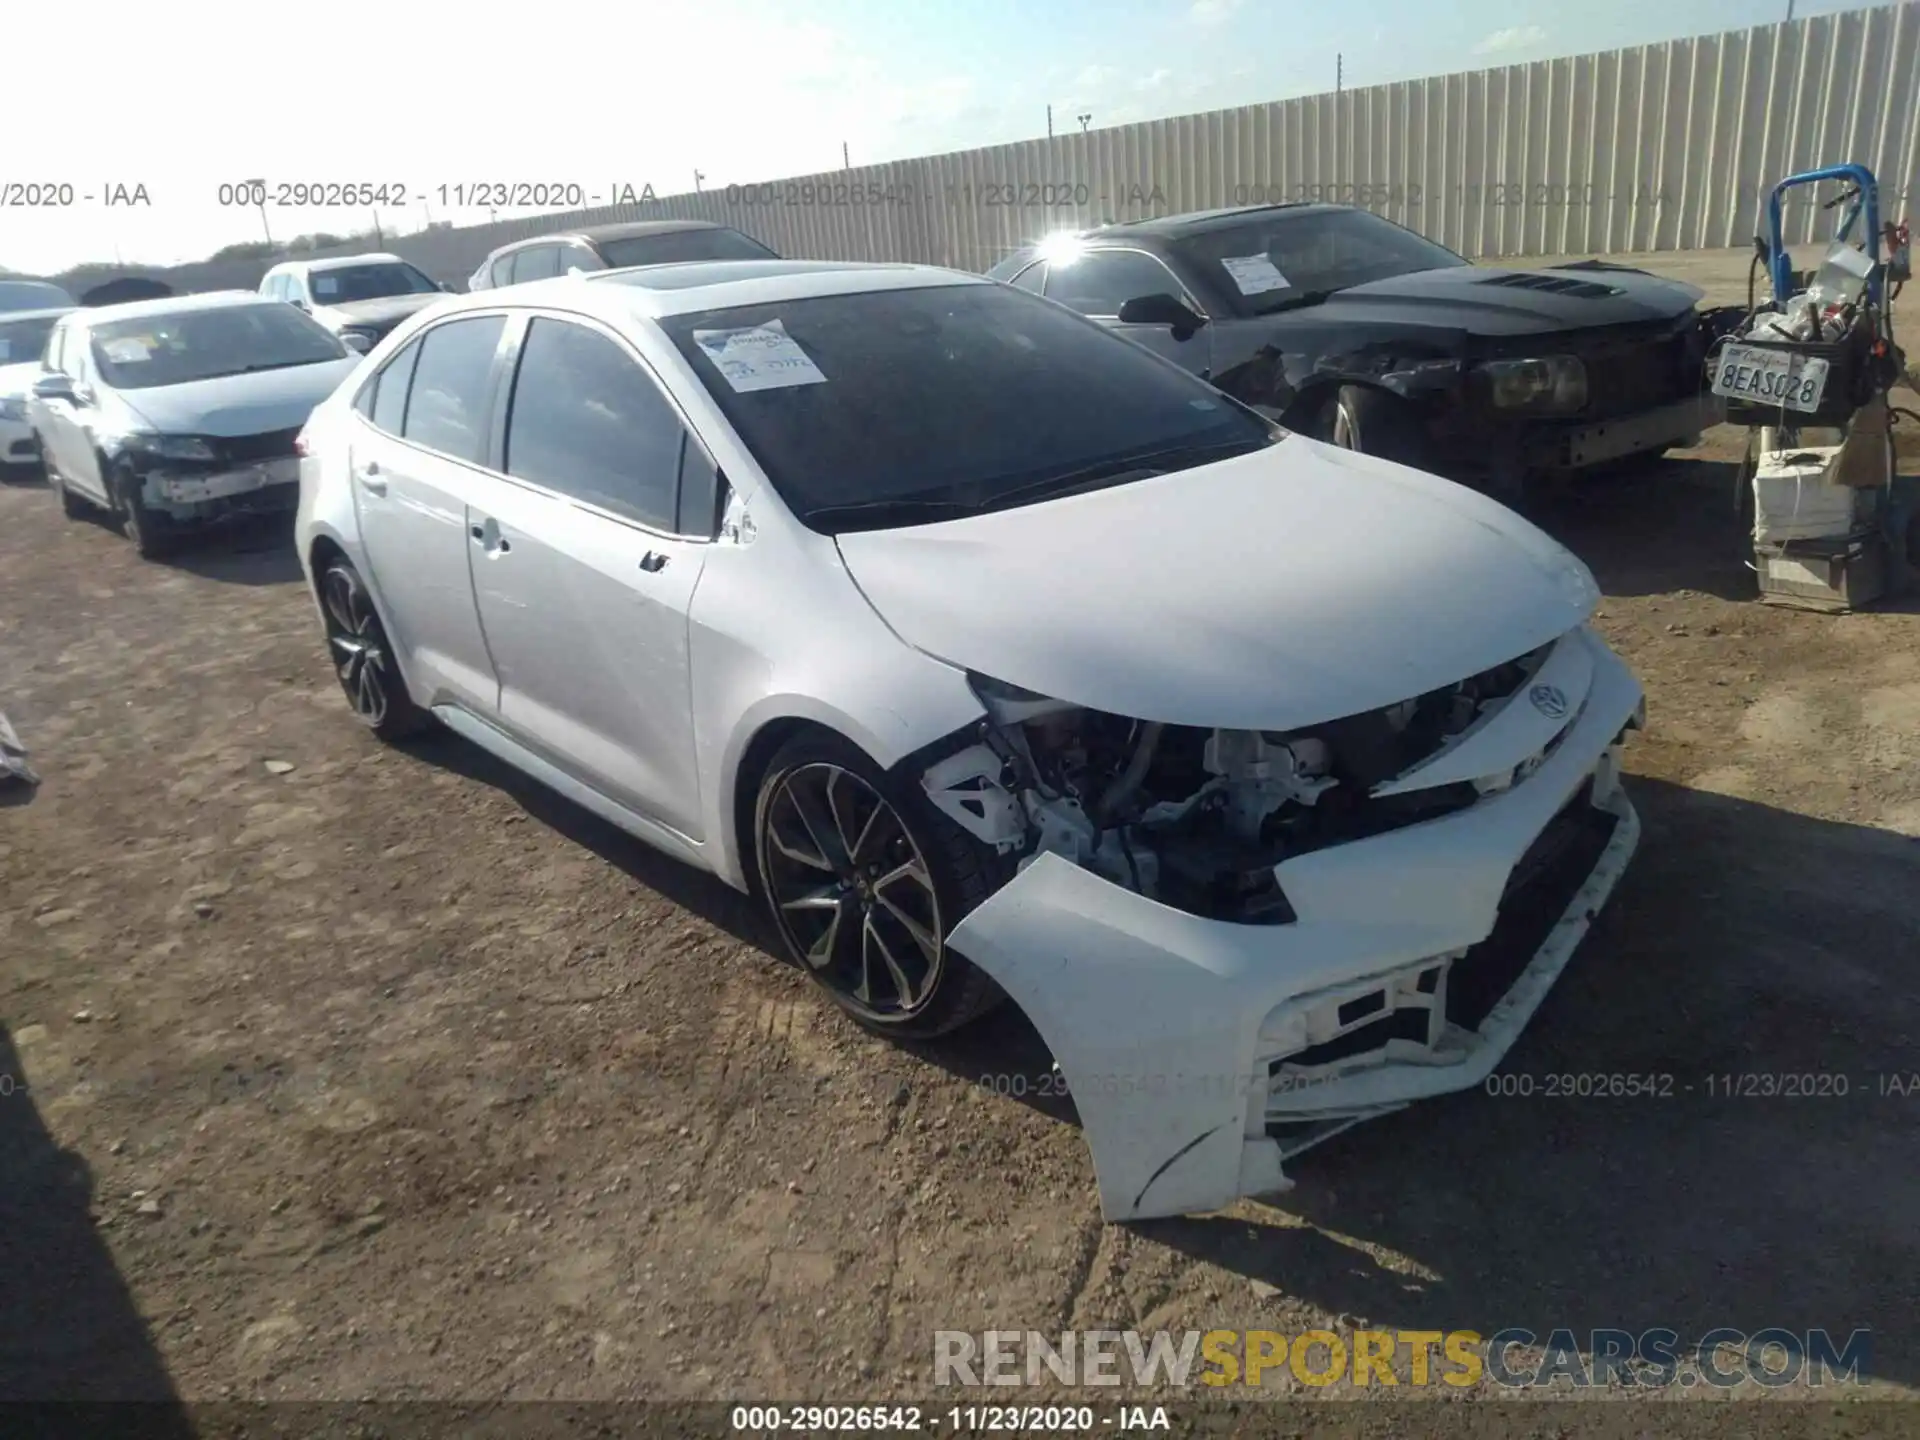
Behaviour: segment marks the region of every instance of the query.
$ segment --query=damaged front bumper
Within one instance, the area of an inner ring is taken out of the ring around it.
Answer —
[[[1534,426],[1524,435],[1522,460],[1529,468],[1562,471],[1583,469],[1633,456],[1697,443],[1701,434],[1724,418],[1724,404],[1716,396],[1702,394],[1644,411],[1608,420],[1579,424]]]
[[[180,520],[203,519],[237,511],[276,511],[293,509],[298,499],[299,459],[290,455],[217,470],[160,463],[143,473],[143,498],[149,506]]]
[[[1192,916],[1116,885],[1054,854],[1042,854],[960,922],[949,942],[1006,990],[1041,1032],[1076,1103],[1108,1220],[1134,1220],[1217,1209],[1240,1197],[1288,1189],[1282,1161],[1352,1123],[1485,1080],[1531,1017],[1626,866],[1639,837],[1638,817],[1618,784],[1619,742],[1644,715],[1641,687],[1606,646],[1583,630],[1594,672],[1583,707],[1528,778],[1443,818],[1290,858],[1274,871],[1298,919],[1281,927],[1241,925]]]

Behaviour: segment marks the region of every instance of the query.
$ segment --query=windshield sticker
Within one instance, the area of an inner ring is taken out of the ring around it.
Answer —
[[[1277,269],[1267,254],[1236,257],[1224,257],[1221,262],[1243,296],[1249,296],[1289,287],[1290,283]]]
[[[103,346],[104,355],[112,364],[139,364],[150,360],[153,344],[147,337],[126,337],[106,341]]]
[[[332,296],[337,294],[339,289],[339,283],[336,278],[324,275],[311,275],[310,279],[312,290],[316,297]]]
[[[736,393],[823,383],[827,378],[785,331],[783,321],[776,319],[763,325],[727,330],[695,330],[692,337]]]

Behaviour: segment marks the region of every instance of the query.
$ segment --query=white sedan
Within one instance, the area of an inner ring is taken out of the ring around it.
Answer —
[[[932,267],[767,261],[660,266],[562,278],[457,298],[402,324],[314,414],[304,434],[298,540],[341,682],[359,719],[386,738],[436,720],[665,851],[763,897],[786,954],[861,1023],[900,1036],[943,1033],[1010,995],[1047,1042],[1076,1101],[1109,1219],[1189,1213],[1286,1187],[1284,1158],[1357,1120],[1483,1081],[1533,1012],[1629,860],[1639,825],[1617,778],[1621,744],[1643,717],[1641,688],[1587,623],[1599,596],[1584,565],[1498,503],[1430,476],[1288,433],[1165,361],[1047,300]]]

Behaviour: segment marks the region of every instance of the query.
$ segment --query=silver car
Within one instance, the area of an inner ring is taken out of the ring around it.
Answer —
[[[48,477],[70,519],[99,507],[116,515],[144,558],[164,554],[186,527],[239,510],[292,509],[299,481],[295,439],[315,404],[332,392],[361,359],[324,328],[292,307],[248,292],[221,292],[72,311],[55,324],[27,408]]]
[[[653,845],[761,897],[787,955],[860,1022],[891,1034],[938,1034],[1011,996],[1044,1037],[1076,1102],[1111,1219],[1182,1213],[1285,1187],[1284,1158],[1357,1120],[1485,1080],[1552,985],[1633,853],[1639,826],[1618,774],[1621,746],[1642,715],[1640,686],[1588,623],[1599,593],[1582,563],[1514,513],[1460,485],[1288,432],[1171,363],[1053,302],[951,270],[773,260],[669,265],[560,278],[456,298],[400,326],[307,425],[296,536],[332,660],[355,714],[382,738],[439,722]]]

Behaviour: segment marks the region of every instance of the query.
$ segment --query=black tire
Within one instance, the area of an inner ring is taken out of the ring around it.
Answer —
[[[337,556],[323,567],[317,587],[331,662],[354,716],[380,740],[392,743],[419,733],[431,727],[433,717],[415,702],[408,691],[369,590],[350,562]]]
[[[1364,386],[1349,385],[1340,387],[1327,401],[1322,418],[1321,438],[1334,445],[1425,470],[1431,468],[1431,448],[1417,414],[1408,403],[1389,393]]]
[[[142,482],[130,467],[123,463],[106,472],[110,475],[110,493],[114,496],[123,531],[143,559],[153,560],[162,558],[173,549],[178,539],[178,529],[171,517],[147,508],[142,497]]]
[[[950,1032],[993,1009],[1005,996],[989,977],[944,943],[955,925],[1012,874],[1012,862],[971,838],[909,787],[897,785],[854,745],[835,734],[810,730],[778,750],[761,779],[753,816],[753,861],[757,881],[788,959],[823,988],[857,1022],[876,1033],[922,1039]]]

